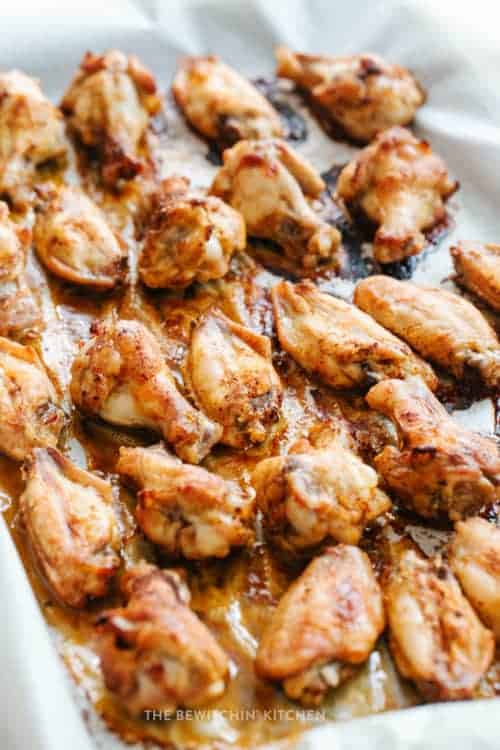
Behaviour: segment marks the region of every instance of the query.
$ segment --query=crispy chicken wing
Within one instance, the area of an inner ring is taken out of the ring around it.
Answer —
[[[71,393],[74,403],[85,413],[98,416],[113,424],[131,427],[146,427],[161,433],[179,455],[190,462],[197,463],[205,457],[221,434],[221,428],[191,406],[177,388],[172,374],[164,359],[159,344],[146,327],[137,321],[127,321],[110,318],[99,322],[94,327],[94,336],[74,361],[72,370]]]
[[[354,306],[330,295],[319,291],[311,282],[303,282],[295,285],[282,280],[271,289],[278,337],[282,347],[307,371],[318,375],[328,384],[335,388],[366,388],[382,378],[420,376],[434,389],[437,385],[437,380],[430,366],[413,353],[406,344],[391,334]]]
[[[285,47],[280,47],[276,50],[277,64],[277,75],[294,81],[301,89],[305,90],[324,115],[339,129],[358,142],[367,143],[379,132],[396,125],[406,125],[412,121],[417,110],[426,101],[423,89],[409,71],[397,65],[390,64],[378,55],[372,54],[341,56],[315,55],[296,53]]]
[[[340,544],[314,559],[283,596],[260,642],[256,660],[256,670],[259,676],[283,682],[284,689],[289,697],[311,704],[319,704],[329,688],[335,687],[351,675],[355,667],[367,659],[385,625],[382,596],[367,555],[356,547]]]
[[[388,446],[375,458],[375,466],[390,488],[411,508],[424,517],[434,517],[444,513],[454,521],[475,512],[484,504],[490,504],[500,500],[500,453],[496,439],[481,436],[466,429],[450,417],[442,405],[419,379],[406,380],[387,380],[373,387],[366,396],[369,405],[392,419],[399,431],[400,447]]]
[[[425,558],[413,548],[405,547],[394,552],[391,568],[384,586],[385,603],[390,636],[389,644],[398,669],[402,676],[413,681],[426,699],[431,701],[464,699],[472,696],[475,687],[491,663],[494,652],[494,640],[491,632],[482,625],[462,593],[459,584],[448,567],[438,558],[434,560]]]
[[[250,82],[215,56],[189,57],[182,60],[172,86],[174,96],[179,107],[190,124],[205,137],[218,143],[221,148],[226,148],[243,139],[258,139],[283,136],[283,131],[279,116],[271,105]]]
[[[123,269],[124,255],[120,240],[108,224],[104,214],[95,203],[78,188],[62,186],[53,189],[45,205],[39,207],[33,233],[34,244],[38,255],[46,267],[54,274],[73,283],[102,290],[113,288],[123,277]]]
[[[461,242],[450,249],[457,274],[457,282],[484,300],[495,310],[500,312],[500,245],[494,244],[485,244],[477,242]]]
[[[193,332],[186,370],[195,399],[206,414],[223,426],[222,443],[238,448],[244,448],[254,444],[262,443],[279,420],[282,395],[282,385],[271,361],[271,344],[269,339],[233,322],[219,311],[212,308],[201,318]]]
[[[189,559],[203,559],[207,557],[226,557],[234,546],[242,546],[252,537],[249,525],[253,515],[253,499],[244,494],[237,483],[229,481],[200,467],[185,464],[170,454],[161,444],[148,448],[121,448],[117,472],[131,479],[139,489],[136,510],[136,518],[147,537],[157,544],[165,548],[171,556],[183,556]]]
[[[70,125],[84,145],[98,151],[102,164],[103,180],[112,185],[119,179],[130,179],[141,171],[140,149],[151,117],[159,111],[161,104],[153,74],[133,55],[127,56],[118,50],[112,50],[101,56],[88,52],[84,56],[79,69],[64,96],[61,105],[63,111],[67,116]]]
[[[245,222],[239,213],[215,196],[203,196],[189,191],[188,179],[174,177],[165,181],[157,199],[158,205],[147,232],[142,252],[139,259],[139,271],[142,281],[148,286],[154,288],[168,288],[185,287],[194,281],[203,282],[223,277],[227,273],[232,255],[244,249],[246,244]]]
[[[314,168],[294,151],[283,141],[277,139],[260,141],[242,141],[223,153],[223,164],[212,185],[211,192],[228,203],[243,215],[249,235],[275,241],[290,259],[300,261],[304,267],[315,267],[319,262],[331,259],[339,248],[341,237],[337,229],[323,221],[311,207],[311,201],[319,196],[325,188],[325,184]]]
[[[436,287],[424,287],[383,276],[372,276],[360,282],[357,286],[354,298],[356,304],[386,328],[402,338],[424,357],[450,371],[457,379],[462,379],[470,372],[478,372],[486,384],[493,389],[500,388],[500,343],[494,331],[476,307],[460,296]]]
[[[118,552],[120,537],[117,521],[113,508],[113,491],[110,483],[85,470],[80,469],[54,448],[35,448],[25,468],[27,484],[20,501],[22,516],[34,551],[41,569],[50,586],[60,600],[71,607],[84,607],[89,597],[100,597],[107,593],[110,581],[120,563]]]
[[[104,613],[99,619],[101,665],[106,686],[123,704],[130,714],[140,717],[145,710],[174,711],[177,706],[197,707],[216,698],[224,692],[228,676],[228,659],[208,629],[189,607],[190,593],[177,572],[172,570],[161,570],[143,562],[126,573],[120,583],[128,605]]]
[[[12,342],[4,338],[0,338],[0,451],[17,460],[24,460],[35,447],[52,447],[56,445],[64,422],[63,414],[57,403],[56,392],[38,356],[31,347]]]
[[[458,183],[450,178],[445,164],[441,158],[433,153],[427,142],[418,140],[409,130],[399,127],[394,127],[380,133],[369,146],[365,147],[341,172],[337,185],[338,196],[343,199],[348,209],[365,215],[377,228],[374,237],[373,253],[377,261],[384,263],[398,261],[421,252],[426,242],[423,231],[431,228],[446,216],[445,202],[458,187]]]

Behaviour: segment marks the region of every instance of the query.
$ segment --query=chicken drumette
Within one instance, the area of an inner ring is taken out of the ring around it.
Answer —
[[[450,249],[457,274],[457,282],[484,300],[496,311],[500,313],[500,245],[494,244],[485,244],[477,242],[462,242]]]

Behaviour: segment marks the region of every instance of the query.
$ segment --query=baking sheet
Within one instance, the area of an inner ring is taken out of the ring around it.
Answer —
[[[417,116],[417,129],[445,159],[462,186],[454,200],[457,226],[438,253],[431,253],[420,263],[413,278],[447,285],[451,267],[445,250],[456,237],[494,241],[500,238],[498,195],[500,167],[500,45],[494,35],[498,27],[487,13],[487,4],[475,2],[472,8],[462,9],[458,3],[351,0],[347,3],[315,0],[224,2],[207,0],[170,2],[92,2],[34,4],[21,1],[0,10],[0,69],[18,67],[40,78],[47,94],[57,101],[85,51],[117,47],[140,56],[153,70],[163,88],[171,81],[178,55],[215,52],[251,77],[273,71],[273,47],[280,42],[305,51],[341,53],[371,50],[412,68],[429,91],[429,101]],[[53,646],[7,532],[0,527],[0,579],[7,616],[0,641],[0,667],[4,676],[0,688],[0,747],[9,750],[87,750],[97,745],[108,748],[121,744],[99,730],[90,739],[71,696],[69,681],[53,652]],[[468,750],[497,748],[500,734],[499,701],[425,707],[316,729],[297,742],[303,750],[345,748],[454,748]],[[299,146],[321,172],[344,159],[349,150],[326,139]],[[214,170],[205,159],[206,147],[193,136],[190,152],[194,179],[207,185]],[[482,430],[490,430],[494,419],[490,401],[455,416]],[[167,171],[178,171],[184,161],[172,152]]]

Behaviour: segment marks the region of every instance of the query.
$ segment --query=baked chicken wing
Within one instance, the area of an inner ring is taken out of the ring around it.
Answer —
[[[424,357],[449,371],[460,380],[469,373],[478,373],[485,383],[494,390],[500,388],[500,343],[495,333],[478,309],[461,296],[436,287],[424,287],[383,276],[372,276],[360,282],[357,286],[354,298],[356,304],[379,323],[403,339]]]
[[[330,688],[336,687],[353,673],[355,668],[368,658],[385,624],[382,594],[374,576],[368,556],[356,547],[340,544],[314,559],[281,599],[261,640],[256,659],[256,672],[261,677],[281,682],[288,696],[308,704],[318,704]]]
[[[27,484],[20,502],[23,520],[39,565],[52,590],[63,603],[75,607],[84,607],[89,597],[100,597],[108,592],[110,580],[121,562],[118,553],[120,537],[117,521],[113,508],[113,491],[110,483],[85,470],[80,469],[54,448],[35,448],[25,468]]]
[[[430,366],[413,353],[408,346],[351,304],[320,291],[310,282],[303,282],[295,285],[282,280],[272,288],[272,296],[278,337],[281,345],[306,371],[319,375],[328,385],[338,389],[365,388],[384,378],[397,377],[404,378],[415,375],[422,377],[433,390],[437,385],[437,380]]]
[[[177,572],[172,570],[161,570],[143,562],[127,572],[120,583],[127,605],[107,611],[99,619],[101,665],[106,686],[118,699],[131,715],[139,717],[147,710],[174,711],[177,706],[197,707],[218,697],[224,692],[228,676],[228,659],[208,629],[189,607],[190,593]]]
[[[189,559],[203,559],[209,557],[226,557],[234,546],[243,546],[251,537],[249,523],[253,515],[253,500],[243,493],[237,483],[228,481],[200,467],[186,464],[170,454],[160,444],[149,448],[121,448],[117,469],[118,473],[129,478],[138,489],[138,504],[135,511],[138,522],[147,537],[164,548],[172,557],[183,556]]]
[[[417,139],[409,130],[399,127],[394,127],[382,132],[344,167],[337,182],[337,193],[351,212],[363,214],[376,228],[373,247],[375,259],[382,264],[397,261],[421,253],[426,243],[424,233],[446,217],[445,202],[458,187],[458,183],[450,178],[445,164],[441,158],[433,153],[427,142]]]
[[[484,300],[495,310],[500,312],[500,245],[494,244],[484,244],[476,242],[461,242],[450,249],[457,275],[457,282]]]
[[[276,51],[278,76],[290,79],[309,95],[312,101],[333,125],[335,129],[343,131],[346,135],[358,142],[367,143],[379,132],[396,125],[407,125],[412,121],[417,110],[426,101],[423,89],[409,71],[397,65],[390,64],[376,54],[363,54],[348,56],[315,55],[296,53],[285,47],[279,47]]]
[[[99,322],[93,328],[94,336],[75,359],[72,368],[71,395],[75,405],[85,413],[97,416],[113,424],[129,427],[145,427],[161,433],[183,459],[195,463],[203,459],[220,436],[221,429],[190,404],[178,390],[171,372],[154,337],[145,326],[136,321],[127,321],[110,318]]]
[[[400,447],[386,446],[375,459],[375,467],[390,488],[411,508],[424,517],[435,517],[446,513],[453,521],[475,512],[483,505],[492,504],[500,499],[500,454],[497,440],[471,432],[455,421],[419,378],[407,380],[387,380],[374,386],[366,396],[368,404],[393,420],[399,433]]]
[[[272,240],[277,243],[290,259],[301,262],[304,267],[313,267],[322,261],[330,260],[340,246],[341,236],[337,229],[323,221],[313,209],[311,204],[325,188],[325,184],[314,168],[283,141],[275,139],[259,141],[242,141],[223,153],[223,164],[212,185],[211,192],[229,204],[243,215],[249,236]]]

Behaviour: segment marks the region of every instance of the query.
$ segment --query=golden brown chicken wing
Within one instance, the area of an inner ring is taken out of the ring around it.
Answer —
[[[410,546],[394,551],[391,569],[383,586],[390,637],[389,644],[398,669],[402,676],[413,681],[426,699],[431,701],[464,699],[472,697],[474,689],[492,661],[494,650],[494,641],[491,631],[484,628],[460,590],[460,586],[449,568],[438,557],[434,560],[426,559]]]
[[[74,361],[72,369],[71,394],[75,405],[85,413],[97,416],[113,424],[131,427],[145,427],[161,433],[179,455],[187,461],[197,463],[203,459],[220,436],[222,429],[190,405],[177,388],[172,374],[153,335],[140,322],[110,319],[97,322],[93,329],[94,336]]]
[[[84,607],[90,597],[100,597],[107,593],[111,579],[120,564],[118,552],[120,537],[117,521],[113,508],[113,493],[111,484],[93,474],[78,467],[54,448],[35,448],[25,468],[27,484],[20,501],[23,520],[39,565],[52,590],[63,603],[75,607]]]
[[[314,168],[283,141],[277,139],[258,141],[242,141],[223,153],[223,164],[212,185],[211,192],[228,203],[243,215],[249,236],[272,240],[281,246],[285,255],[293,260],[300,261],[304,267],[313,267],[322,261],[330,260],[339,248],[341,237],[337,229],[323,221],[313,209],[311,204],[325,188],[325,184]]]
[[[485,244],[477,242],[460,242],[450,249],[457,275],[457,282],[484,300],[495,310],[500,312],[500,245],[494,244]]]
[[[242,546],[251,539],[251,531],[249,525],[253,515],[253,499],[244,494],[237,483],[229,481],[200,467],[184,464],[166,451],[163,444],[147,448],[121,448],[117,472],[131,479],[138,488],[138,504],[135,511],[138,522],[147,537],[157,544],[165,548],[170,556],[183,556],[189,559],[203,559],[209,557],[226,557],[234,546]]]
[[[375,458],[375,466],[390,488],[411,508],[424,517],[434,517],[446,513],[453,521],[475,512],[483,505],[494,503],[500,499],[500,453],[496,439],[481,436],[466,429],[453,419],[419,378],[408,380],[387,380],[373,387],[365,397],[372,408],[393,419],[399,434],[400,447],[388,446]]]
[[[243,139],[258,139],[283,136],[283,130],[279,116],[271,105],[250,82],[215,56],[189,57],[183,59],[173,82],[172,91],[179,107],[190,124],[206,138],[217,142],[221,148],[226,148]]]
[[[139,260],[139,271],[142,281],[148,286],[154,288],[168,288],[185,287],[194,281],[203,282],[223,277],[227,273],[232,255],[244,249],[246,244],[245,222],[240,214],[217,197],[198,194],[189,191],[189,180],[175,177],[165,181],[156,200],[158,206],[153,215]]]
[[[35,447],[52,447],[56,445],[64,422],[63,414],[57,403],[56,391],[35,351],[31,347],[21,345],[0,337],[0,451],[17,460],[24,460]]]
[[[425,93],[420,85],[409,71],[397,65],[387,63],[383,58],[374,54],[363,54],[348,56],[315,55],[296,53],[285,47],[280,47],[276,50],[277,64],[277,75],[292,80],[311,97],[312,101],[335,128],[358,142],[367,143],[379,132],[396,125],[407,125],[412,121],[417,110],[425,102]]]
[[[476,307],[460,296],[436,287],[424,287],[383,276],[374,276],[361,281],[357,286],[354,298],[356,304],[386,328],[402,338],[424,357],[450,371],[456,378],[463,379],[468,373],[478,373],[487,385],[493,389],[500,388],[500,343],[494,331]]]
[[[61,105],[70,125],[84,146],[97,150],[102,163],[102,173],[104,181],[112,185],[119,179],[130,179],[143,169],[140,154],[151,117],[159,111],[161,104],[153,74],[133,55],[127,56],[118,50],[111,50],[101,56],[88,52],[84,55],[79,69],[64,96]]]
[[[99,620],[101,665],[106,686],[119,699],[130,714],[139,717],[147,710],[175,711],[177,706],[196,707],[215,699],[224,692],[228,676],[228,659],[208,629],[189,607],[190,593],[177,572],[172,570],[161,570],[143,562],[127,572],[120,583],[128,605],[104,613]]]
[[[233,322],[218,310],[212,308],[201,318],[193,332],[186,368],[186,376],[189,380],[193,394],[201,409],[223,427],[222,442],[233,447],[242,448],[263,442],[279,420],[282,397],[282,385],[271,361],[271,344],[269,339]]]
[[[445,164],[441,158],[433,153],[427,142],[418,140],[410,131],[400,127],[394,127],[380,133],[369,146],[365,147],[341,172],[337,185],[338,195],[352,212],[360,212],[377,227],[374,237],[373,251],[376,260],[383,264],[398,261],[421,252],[426,242],[423,231],[431,228],[446,216],[445,202],[458,187],[458,183],[450,178]]]
[[[374,576],[368,556],[356,547],[340,544],[314,559],[283,596],[260,642],[256,660],[256,671],[260,677],[283,682],[284,689],[289,697],[311,704],[320,703],[328,689],[338,685],[352,674],[355,667],[367,659],[385,625],[382,594]]]
[[[273,286],[272,295],[278,337],[281,345],[305,370],[318,375],[328,384],[335,388],[366,388],[383,378],[419,375],[434,389],[437,385],[437,380],[430,366],[413,353],[407,345],[391,334],[354,306],[319,290],[310,282],[295,284],[283,281]]]

